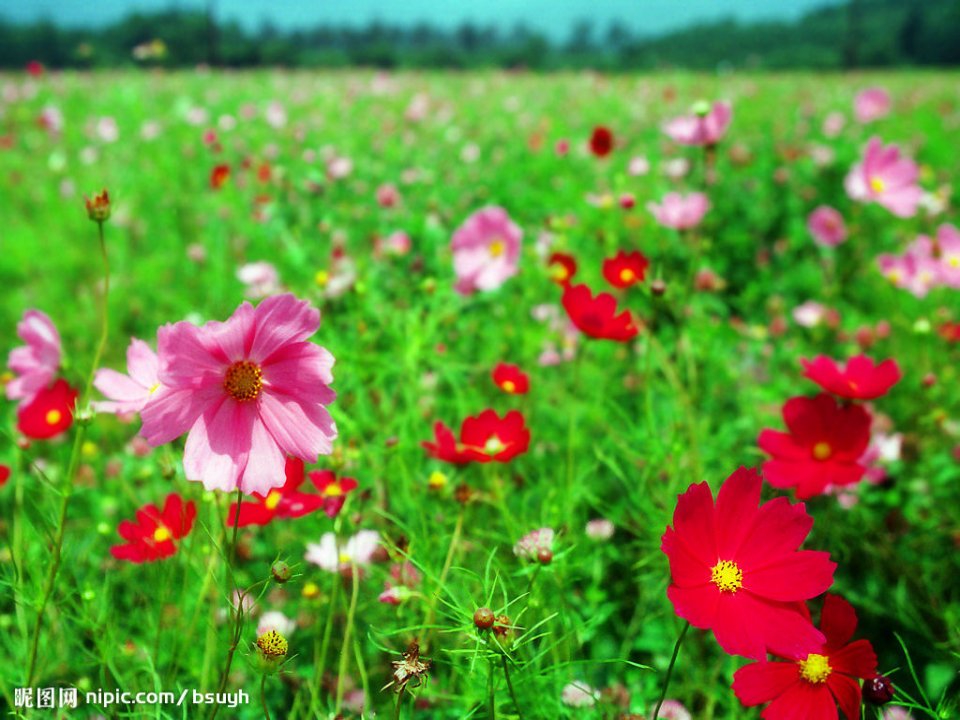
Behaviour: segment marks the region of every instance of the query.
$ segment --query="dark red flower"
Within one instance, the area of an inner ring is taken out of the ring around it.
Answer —
[[[336,517],[342,508],[349,493],[359,486],[355,479],[347,477],[338,478],[334,472],[326,470],[316,470],[309,473],[311,481],[321,494],[324,512],[331,518]]]
[[[785,402],[782,413],[788,432],[764,429],[758,439],[759,447],[773,458],[763,464],[763,475],[772,486],[780,488],[796,487],[797,498],[804,499],[823,494],[830,486],[844,486],[858,482],[864,476],[865,468],[858,462],[869,444],[871,419],[868,412],[860,405],[839,405],[835,399],[825,392],[814,398],[795,397]]]
[[[530,433],[526,427],[523,415],[517,411],[510,411],[502,419],[493,409],[487,409],[478,415],[466,418],[461,425],[459,442],[451,430],[440,421],[435,424],[435,442],[425,441],[421,443],[431,456],[443,461],[458,464],[477,462],[483,463],[493,461],[506,462],[528,450],[530,438]]]
[[[176,553],[177,547],[174,541],[179,540],[188,535],[192,528],[196,513],[195,504],[191,501],[184,504],[180,496],[171,493],[167,498],[162,512],[153,504],[146,505],[136,512],[136,522],[122,521],[118,527],[118,532],[128,543],[111,547],[111,553],[116,559],[129,561],[135,563],[150,562],[171,556]]]
[[[229,178],[231,173],[229,165],[224,164],[218,164],[212,170],[210,176],[210,187],[215,190],[219,190],[226,182]]]
[[[59,379],[50,387],[40,391],[29,404],[18,410],[18,428],[21,433],[31,439],[50,439],[68,430],[72,426],[74,410],[78,392],[69,385],[66,380]]]
[[[886,394],[901,378],[900,369],[894,360],[888,359],[878,364],[865,355],[859,355],[849,359],[842,370],[836,361],[820,354],[812,362],[802,358],[801,363],[805,369],[804,376],[814,381],[826,391],[843,398],[865,400],[875,399]]]
[[[761,714],[762,720],[838,720],[837,703],[848,720],[860,719],[861,689],[858,679],[870,679],[876,675],[877,659],[869,640],[850,641],[857,626],[856,613],[849,603],[835,595],[826,595],[823,607],[820,626],[826,638],[825,643],[814,653],[780,655],[786,662],[756,662],[739,669],[734,675],[733,690],[740,701],[747,707],[770,703]]]
[[[551,279],[555,282],[564,287],[568,286],[577,271],[577,264],[575,258],[571,255],[563,253],[553,253],[548,260],[548,264],[550,271]]]
[[[11,471],[9,467],[4,465],[0,465],[0,487],[3,487],[7,482],[11,474]]]
[[[604,260],[602,270],[604,278],[613,286],[620,289],[629,287],[644,280],[645,274],[650,262],[642,253],[637,251],[629,253],[620,250],[614,257]]]
[[[324,504],[322,496],[300,492],[298,488],[305,481],[304,463],[299,458],[287,457],[285,467],[286,480],[283,486],[273,489],[265,496],[253,492],[254,501],[241,502],[238,526],[243,527],[251,525],[266,525],[275,518],[295,518],[314,512]],[[228,526],[232,527],[237,517],[237,504],[233,503],[230,508],[227,519]]]
[[[504,392],[510,394],[526,394],[529,390],[529,377],[516,365],[504,363],[498,363],[492,371],[492,378],[495,384]]]
[[[949,321],[939,325],[938,332],[942,338],[949,342],[955,343],[960,342],[960,322],[949,322]]]
[[[26,65],[26,70],[28,74],[34,77],[38,77],[43,75],[45,71],[45,66],[40,62],[36,60],[30,60]]]
[[[596,126],[592,132],[589,143],[590,149],[593,154],[598,157],[606,157],[612,151],[614,143],[613,135],[610,129],[604,126]]]
[[[715,502],[707,482],[692,485],[678,498],[672,522],[662,537],[661,550],[669,557],[672,582],[666,592],[678,615],[698,628],[712,630],[719,645],[727,652],[763,661],[768,650],[779,653],[808,653],[819,647],[825,637],[812,626],[805,602],[830,588],[836,564],[830,561],[828,553],[798,549],[812,529],[813,521],[802,503],[793,505],[783,496],[761,505],[762,477],[754,470],[740,467],[721,485]]]
[[[573,324],[581,331],[587,335],[595,338],[626,342],[637,335],[638,330],[629,311],[625,310],[617,316],[616,299],[610,294],[601,292],[594,297],[587,285],[566,286],[562,299],[562,304]]]

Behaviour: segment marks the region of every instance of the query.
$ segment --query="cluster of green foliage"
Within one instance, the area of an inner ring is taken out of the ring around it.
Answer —
[[[23,27],[0,22],[0,67],[20,67],[34,59],[55,67],[115,66],[133,63],[131,48],[155,39],[163,40],[169,51],[159,64],[184,67],[204,63],[237,67],[268,65],[316,67],[364,66],[386,68],[512,68],[557,69],[590,68],[614,71],[668,67],[711,69],[719,67],[790,68],[882,67],[905,64],[946,66],[960,63],[960,2],[956,0],[849,0],[848,4],[828,6],[809,13],[794,22],[741,23],[731,20],[701,24],[654,38],[633,32],[621,22],[599,29],[587,20],[576,23],[566,41],[557,42],[521,24],[509,30],[466,23],[451,32],[425,23],[404,27],[374,22],[363,28],[322,26],[285,32],[266,22],[255,32],[246,31],[237,21],[217,23],[202,13],[174,10],[150,14],[132,14],[123,20],[99,29],[64,29],[49,21]]]

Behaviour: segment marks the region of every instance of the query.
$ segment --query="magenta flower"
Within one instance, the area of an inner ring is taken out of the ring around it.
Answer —
[[[918,167],[911,159],[902,156],[899,147],[895,145],[884,146],[878,137],[873,137],[867,144],[862,161],[853,166],[845,181],[845,188],[850,198],[860,202],[876,202],[898,217],[908,218],[915,215],[923,194],[921,188],[917,185]]]
[[[697,226],[702,220],[710,205],[709,199],[702,193],[692,193],[685,196],[677,192],[667,193],[660,204],[648,203],[647,207],[661,225],[679,230],[686,230]]]
[[[32,309],[26,311],[17,326],[17,336],[27,344],[11,351],[8,358],[8,366],[17,376],[6,385],[7,398],[11,400],[19,400],[19,410],[29,405],[39,392],[47,388],[53,380],[59,370],[61,359],[61,339],[55,326],[48,316],[41,311]]]
[[[714,146],[724,137],[732,118],[732,106],[726,102],[716,102],[711,106],[706,103],[699,103],[693,110],[693,114],[677,117],[666,124],[664,130],[674,141],[682,145],[703,146]]]
[[[903,255],[882,254],[877,259],[880,270],[896,287],[906,290],[918,298],[924,298],[931,289],[940,284],[943,271],[942,263],[934,256],[934,244],[928,236],[919,236],[907,249]]]
[[[148,400],[160,387],[159,374],[159,359],[155,352],[142,340],[132,338],[127,350],[127,376],[111,369],[98,369],[95,376],[94,385],[109,401],[92,402],[92,406],[95,411],[103,413],[124,414],[139,413]]]
[[[330,387],[334,357],[325,349],[306,341],[320,326],[320,311],[288,294],[266,298],[255,308],[244,301],[227,322],[209,322],[200,328],[186,321],[161,327],[158,334],[161,387],[142,408],[143,435],[152,446],[162,445],[188,432],[184,455],[184,470],[188,479],[202,481],[206,489],[239,490],[264,495],[285,483],[285,456],[289,454],[306,462],[315,462],[319,454],[329,454],[338,431],[325,406],[334,401],[335,393]]]
[[[492,290],[498,288],[509,278],[517,273],[522,234],[521,229],[511,221],[506,211],[499,207],[486,207],[472,214],[454,233],[451,244],[457,281],[455,289],[458,293],[467,295],[479,290]]]
[[[825,246],[835,246],[844,242],[848,238],[843,217],[838,211],[831,207],[823,205],[816,208],[808,217],[807,226],[816,243]]]
[[[882,88],[872,87],[861,92],[855,97],[854,106],[855,116],[858,123],[865,124],[880,119],[889,114],[891,107],[891,99],[889,93]]]

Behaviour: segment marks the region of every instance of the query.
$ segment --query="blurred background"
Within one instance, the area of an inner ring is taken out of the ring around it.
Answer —
[[[482,3],[451,2],[447,0],[320,0],[303,4],[252,0],[35,0],[0,5],[0,67],[19,69],[32,62],[55,68],[123,67],[133,65],[178,67],[202,65],[233,67],[276,66],[299,67],[462,68],[592,69],[611,71],[675,68],[708,70],[761,69],[832,69],[901,66],[952,66],[960,62],[960,0],[518,0],[486,0]]]

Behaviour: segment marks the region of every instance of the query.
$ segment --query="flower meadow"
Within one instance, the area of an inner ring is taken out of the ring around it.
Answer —
[[[41,68],[0,76],[0,169],[3,395],[0,411],[0,704],[11,717],[763,719],[960,718],[960,220],[954,208],[960,111],[955,74],[644,76],[527,73],[191,72],[57,73]],[[97,691],[211,693],[221,704],[107,703]],[[76,709],[42,709],[40,689],[78,689]],[[229,708],[226,696],[243,690],[248,700]]]

